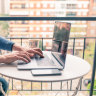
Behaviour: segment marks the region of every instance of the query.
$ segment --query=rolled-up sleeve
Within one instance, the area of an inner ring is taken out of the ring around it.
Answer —
[[[0,37],[0,49],[11,51],[12,51],[12,48],[14,44],[14,42],[8,40],[2,37]]]

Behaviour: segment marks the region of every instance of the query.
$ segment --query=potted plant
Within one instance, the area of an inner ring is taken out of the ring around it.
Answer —
[[[91,90],[90,89],[91,83],[89,83],[87,87],[87,89]],[[96,89],[96,79],[94,82],[94,88],[92,89]],[[93,91],[93,96],[96,96],[96,91]]]

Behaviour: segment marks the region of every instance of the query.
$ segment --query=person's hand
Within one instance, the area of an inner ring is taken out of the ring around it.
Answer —
[[[17,60],[21,60],[27,63],[29,63],[31,61],[30,57],[26,52],[20,51],[21,52],[18,51],[16,52],[10,53],[5,55],[1,55],[0,58],[0,63],[7,63],[5,64],[11,63]]]
[[[40,56],[40,57],[44,57],[42,51],[38,48],[26,48],[19,46],[15,44],[13,46],[13,51],[22,51],[27,52],[30,57],[32,57],[36,54]]]
[[[27,48],[29,49],[25,49],[29,54],[31,58],[32,56],[30,55],[34,54],[35,55],[36,54],[43,58],[44,57],[42,51],[38,48]]]

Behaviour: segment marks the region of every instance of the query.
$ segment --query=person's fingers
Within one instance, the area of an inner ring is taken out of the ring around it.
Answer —
[[[34,57],[35,54],[31,53],[29,53],[30,58],[31,57]]]
[[[43,54],[42,54],[39,52],[35,50],[29,50],[30,53],[33,53],[39,55],[40,57],[44,57]]]
[[[21,54],[18,56],[20,56],[27,59],[29,61],[31,61],[30,57],[28,56],[30,55],[25,54]]]
[[[30,59],[29,53],[26,51],[20,51],[21,54],[26,54]]]
[[[20,60],[25,61],[23,62],[29,63],[29,62],[26,58],[18,56],[17,55],[17,59]]]
[[[30,59],[30,56],[28,52],[26,50],[25,53]]]
[[[24,51],[20,51],[19,53],[18,51],[18,55],[20,55],[21,57],[21,55],[26,58],[30,61],[31,60],[28,52]]]
[[[35,50],[41,53],[42,54],[44,53],[40,50],[42,49],[37,48],[33,48],[33,50]]]

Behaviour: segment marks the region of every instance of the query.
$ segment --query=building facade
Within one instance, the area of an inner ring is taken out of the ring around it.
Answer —
[[[88,25],[87,29],[88,27],[87,32],[87,37],[96,37],[96,21],[88,21]],[[96,17],[96,0],[90,0],[89,12],[89,16],[92,17]]]
[[[54,16],[61,17],[71,16],[80,17],[87,17],[89,12],[89,0],[10,0],[10,16],[17,16],[26,17],[24,16],[31,17],[50,17]],[[33,21],[29,20],[31,21],[11,21],[10,24],[10,37],[23,37],[40,38],[52,38],[53,36],[54,25],[54,21]],[[82,37],[86,36],[87,30],[87,22],[85,21],[68,21],[72,23],[71,33],[71,37],[78,36],[82,36]],[[50,47],[52,44],[50,40],[44,40],[44,46],[47,46],[47,49],[50,49]],[[82,42],[81,40],[80,42]]]
[[[0,14],[9,14],[9,8],[10,4],[9,6],[9,0],[0,0]]]
[[[24,17],[22,16],[33,17],[42,17],[40,16],[44,17],[53,16],[55,15],[51,13],[54,12],[55,7],[54,4],[54,0],[45,0],[47,1],[41,0],[10,0],[10,16],[20,16]],[[41,37],[45,38],[52,37],[53,35],[53,26],[54,26],[52,21],[33,21],[29,20],[31,21],[14,21],[10,22],[10,37],[24,37],[39,38],[43,38]],[[44,45],[47,46],[51,46],[50,43],[49,43],[51,41],[49,40],[45,41],[47,40],[44,40]],[[48,41],[49,41],[48,43],[47,41]]]

